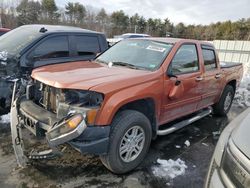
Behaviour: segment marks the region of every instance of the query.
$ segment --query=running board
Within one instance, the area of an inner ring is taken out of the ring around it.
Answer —
[[[157,131],[157,135],[166,135],[176,131],[196,121],[208,115],[212,112],[212,109],[211,108],[207,108],[203,110],[194,116],[190,118],[177,123],[173,125],[169,128],[163,130],[159,130]]]

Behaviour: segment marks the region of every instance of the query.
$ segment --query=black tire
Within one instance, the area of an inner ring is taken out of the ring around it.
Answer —
[[[213,107],[214,114],[220,116],[226,116],[230,109],[232,104],[235,93],[235,92],[234,88],[230,85],[226,85],[222,94],[218,103],[214,104]],[[230,103],[229,102],[227,106],[226,104],[226,99],[230,94],[231,98]]]
[[[152,131],[150,122],[148,118],[143,114],[137,111],[133,110],[125,110],[118,113],[111,124],[111,128],[109,145],[108,154],[100,156],[101,161],[108,169],[114,173],[119,174],[123,174],[130,171],[134,169],[142,162],[146,155],[150,146],[152,135]],[[120,155],[120,149],[121,143],[125,134],[134,129],[139,128],[144,134],[145,138],[140,151],[135,159],[129,162],[125,162]]]

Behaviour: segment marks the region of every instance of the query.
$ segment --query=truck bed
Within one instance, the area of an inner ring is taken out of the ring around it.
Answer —
[[[242,66],[242,63],[230,62],[221,62],[220,64],[221,68],[230,68],[238,66]]]

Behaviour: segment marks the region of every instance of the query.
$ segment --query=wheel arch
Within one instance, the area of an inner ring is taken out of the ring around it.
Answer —
[[[149,120],[151,124],[153,136],[153,139],[156,135],[157,128],[156,111],[156,106],[154,100],[155,99],[149,98],[142,98],[144,99],[140,99],[133,101],[132,101],[123,105],[116,111],[115,115],[117,115],[120,111],[127,110],[134,110],[140,112],[146,116]]]
[[[132,100],[127,100],[122,102],[115,106],[115,110],[114,108],[112,112],[107,118],[107,123],[110,124],[116,115],[120,112],[124,110],[135,110],[142,113],[143,114],[148,118],[151,124],[152,130],[152,134],[153,132],[152,138],[155,138],[157,130],[157,105],[155,101],[152,97],[146,97],[144,98],[140,98]]]
[[[224,89],[226,86],[227,85],[229,85],[233,87],[234,88],[234,92],[235,90],[236,92],[237,82],[235,79],[230,81],[225,85]]]

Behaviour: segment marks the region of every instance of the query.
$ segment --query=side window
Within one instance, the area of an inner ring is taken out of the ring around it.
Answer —
[[[29,55],[29,58],[35,60],[43,60],[53,58],[69,57],[69,50],[68,37],[66,36],[55,36],[57,37],[53,37],[49,38],[36,47],[34,51]]]
[[[212,70],[217,68],[216,59],[214,50],[210,49],[202,49],[203,58],[204,60],[205,70],[207,71]]]
[[[90,55],[95,55],[100,52],[99,42],[97,37],[85,36],[76,36],[76,42],[77,52],[79,56]]]
[[[170,72],[175,75],[187,73],[195,72],[199,70],[199,63],[198,59],[197,50],[195,44],[184,44],[179,48],[172,61],[169,68],[170,68]]]

